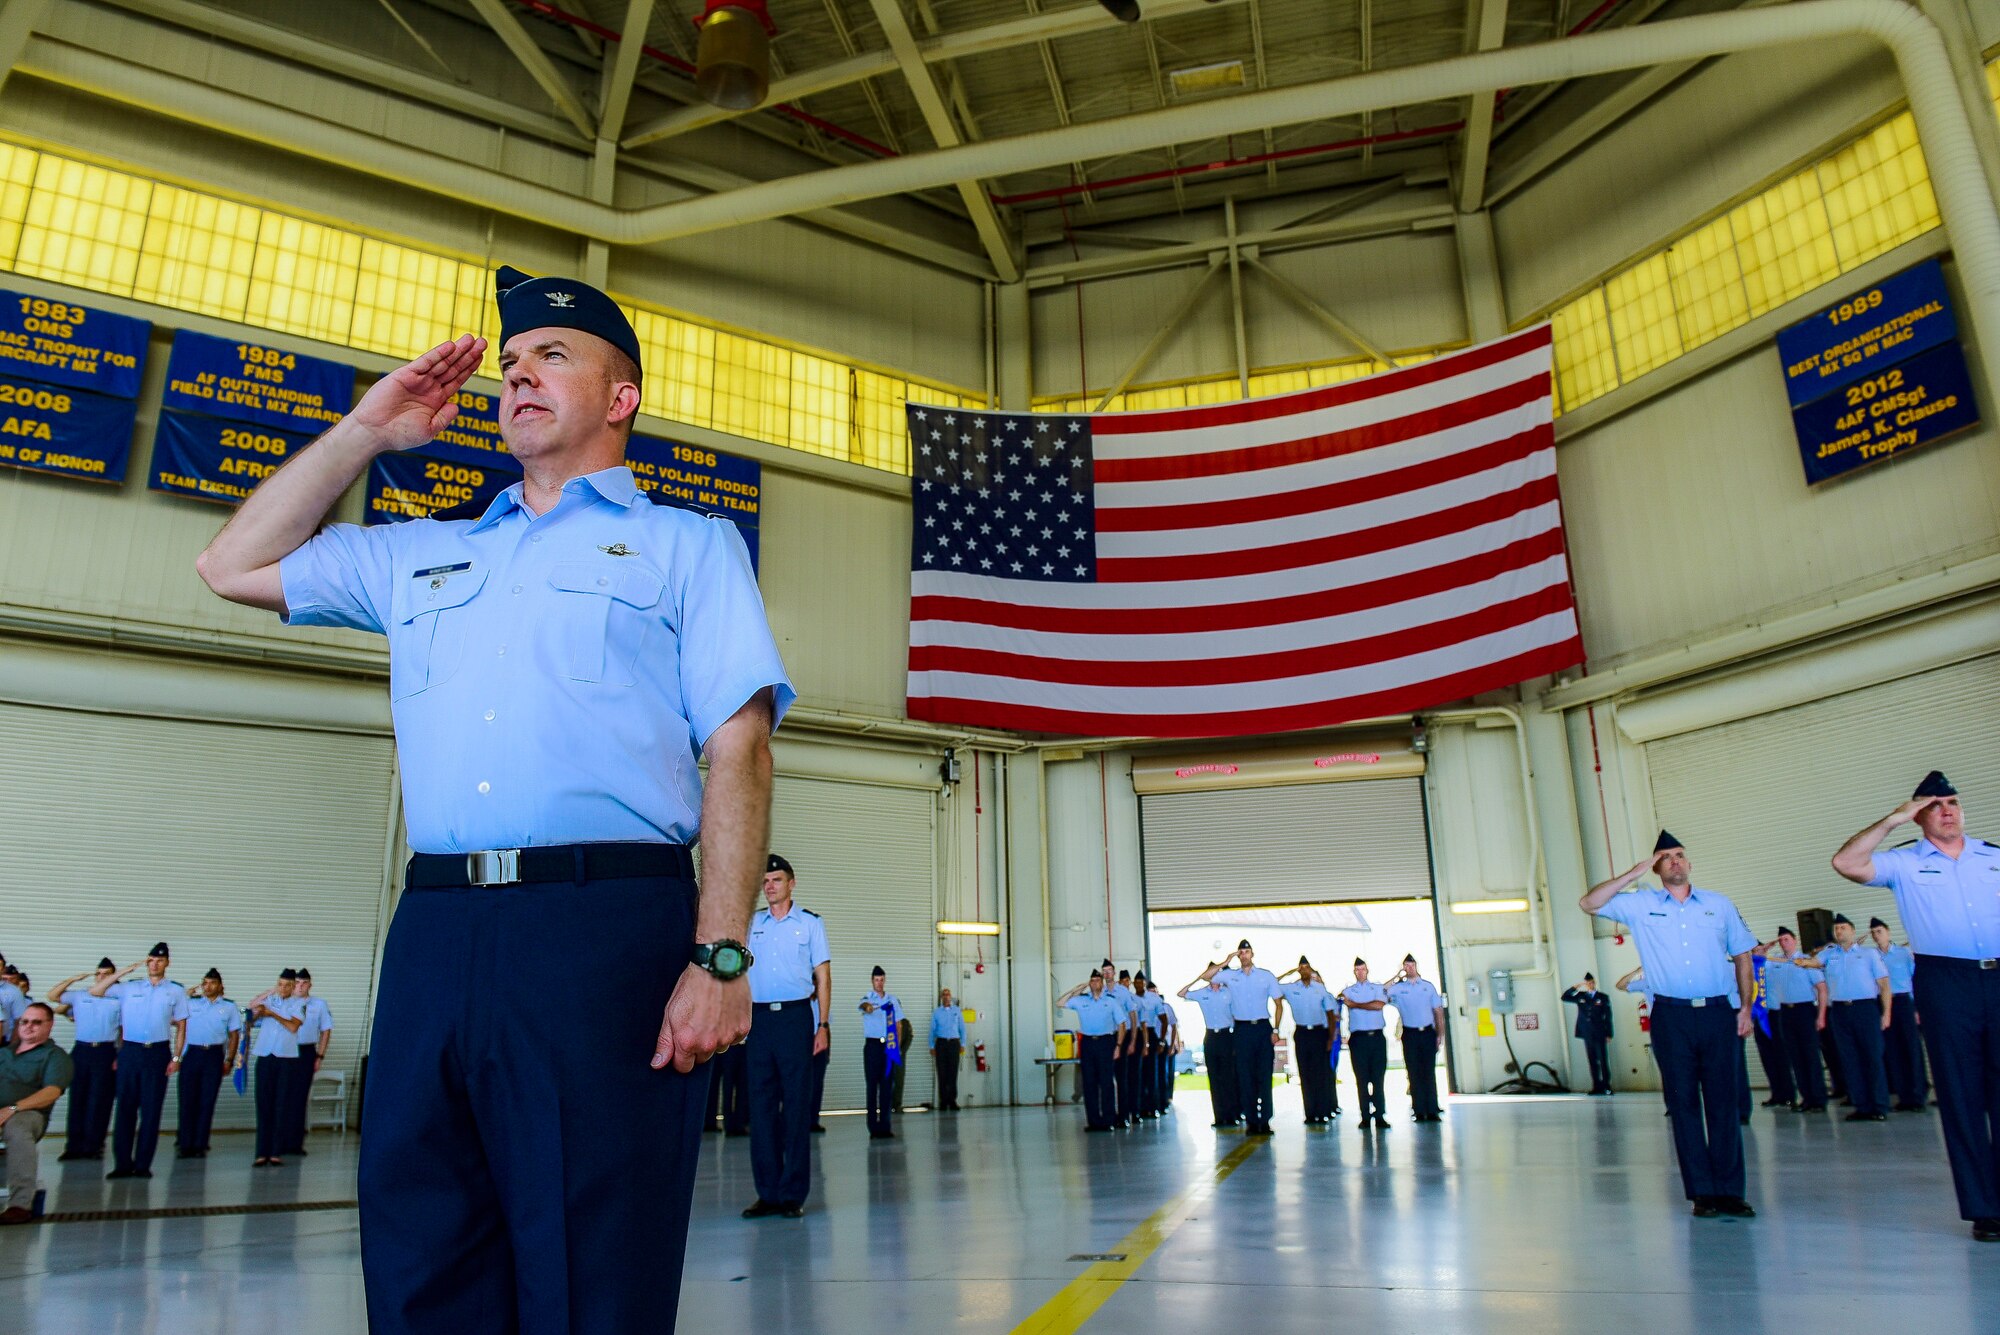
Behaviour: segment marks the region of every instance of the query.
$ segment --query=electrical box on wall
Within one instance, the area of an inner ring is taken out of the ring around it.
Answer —
[[[1510,971],[1505,969],[1489,970],[1488,977],[1490,989],[1489,1006],[1494,1013],[1504,1015],[1513,1013],[1515,1006],[1515,998]]]

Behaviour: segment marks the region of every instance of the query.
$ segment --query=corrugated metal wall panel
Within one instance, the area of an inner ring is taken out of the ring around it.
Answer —
[[[2000,656],[1991,656],[1792,708],[1651,743],[1646,748],[1656,815],[1688,845],[1695,883],[1730,895],[1761,940],[1805,908],[1829,908],[1865,925],[1871,915],[1884,918],[1899,941],[1906,938],[1890,892],[1854,885],[1832,872],[1828,860],[1847,838],[1894,807],[1931,768],[1941,768],[1965,794],[1971,833],[2000,837],[1991,813],[2000,799]],[[1889,847],[1915,842],[1914,828],[1890,836]]]
[[[337,1022],[325,1069],[357,1073],[373,979],[392,795],[392,747],[387,738],[139,718],[0,704],[0,810],[7,813],[4,947],[9,959],[30,973],[36,998],[107,953],[122,965],[142,957],[155,941],[166,939],[174,954],[170,977],[190,986],[212,965],[223,973],[229,998],[242,1003],[271,984],[281,967],[308,965]],[[225,1087],[216,1116],[219,1128],[254,1125],[253,1102]],[[57,1021],[57,1041],[67,1046],[75,1031],[67,1019]],[[165,1124],[175,1125],[175,1096],[169,1091]]]
[[[1148,910],[1413,898],[1431,895],[1420,779],[1408,778],[1245,790],[1145,795],[1141,800],[1146,905]]]

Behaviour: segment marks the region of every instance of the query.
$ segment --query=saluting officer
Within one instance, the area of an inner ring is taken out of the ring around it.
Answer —
[[[211,966],[189,999],[185,1042],[178,1081],[178,1127],[176,1139],[177,1158],[205,1158],[209,1150],[213,1117],[222,1080],[233,1069],[242,1035],[242,1017],[235,1003],[225,997],[220,971]]]
[[[1230,958],[1221,965],[1211,965],[1204,978],[1213,978],[1232,960],[1235,966],[1226,971],[1226,990],[1232,1011],[1237,1082],[1246,1118],[1245,1135],[1272,1135],[1274,1051],[1277,1038],[1272,1022],[1273,1004],[1281,999],[1277,979],[1267,970],[1255,966],[1252,944],[1245,938]]]
[[[1918,785],[1911,799],[1850,839],[1833,858],[1833,868],[1852,882],[1891,889],[1916,959],[1913,984],[1961,1216],[1971,1221],[1976,1240],[2000,1242],[2000,1039],[2000,845],[1967,835],[1957,789],[1935,769]],[[1893,829],[1913,821],[1924,836],[1908,847],[1881,851],[1879,846]]]
[[[1108,995],[1103,974],[1093,972],[1085,981],[1062,995],[1056,1004],[1075,1013],[1078,1039],[1079,1085],[1085,1112],[1087,1132],[1108,1132],[1118,1128],[1113,1070],[1117,1051],[1130,1020],[1126,1009]]]
[[[751,919],[749,946],[753,959],[749,973],[753,1015],[746,1056],[753,1178],[758,1198],[742,1212],[744,1218],[802,1217],[810,1186],[810,1133],[815,1120],[812,1061],[829,1044],[829,1031],[813,1017],[827,1013],[831,995],[830,950],[823,919],[795,903],[795,872],[785,857],[769,855],[761,887],[766,903]]]
[[[1300,1079],[1304,1120],[1307,1125],[1326,1125],[1337,1112],[1334,1072],[1331,1067],[1331,1034],[1337,1028],[1340,1005],[1303,955],[1294,970],[1280,976],[1282,995],[1278,1016],[1281,1024],[1284,1004],[1290,1004],[1294,1019],[1292,1036],[1293,1054]],[[1295,981],[1283,981],[1294,973]]]
[[[959,1111],[957,1098],[959,1065],[965,1032],[963,1008],[955,1001],[950,988],[940,990],[938,1006],[934,1008],[930,1022],[929,1044],[936,1068],[937,1106],[941,1111]]]
[[[1681,842],[1663,829],[1651,854],[1626,873],[1593,887],[1579,902],[1582,910],[1629,926],[1649,984],[1654,1054],[1659,1063],[1685,1192],[1696,1218],[1755,1216],[1744,1196],[1746,1175],[1742,1136],[1744,1040],[1753,1022],[1748,998],[1754,996],[1750,953],[1757,943],[1731,900],[1716,892],[1691,886],[1691,863]],[[1655,870],[1663,886],[1622,892]]]
[[[1387,989],[1371,980],[1367,961],[1358,957],[1353,962],[1354,982],[1340,992],[1340,999],[1348,1012],[1350,1063],[1356,1081],[1360,1116],[1357,1127],[1365,1131],[1372,1127],[1384,1131],[1391,1129],[1386,1119],[1385,1086],[1387,1065],[1386,1014],[1389,997]]]
[[[178,1068],[188,1012],[186,989],[166,976],[171,956],[166,942],[158,942],[143,962],[148,976],[143,980],[124,978],[141,965],[138,961],[92,984],[91,995],[114,997],[120,1004],[121,1045],[117,1055],[116,1107],[113,1140],[114,1168],[106,1179],[151,1178],[150,1164],[157,1148],[167,1080]]]
[[[1797,1101],[1796,1084],[1789,1055],[1784,1044],[1774,984],[1776,977],[1790,966],[1773,964],[1769,956],[1770,945],[1760,943],[1752,953],[1753,970],[1764,1005],[1764,1015],[1760,1021],[1753,1016],[1752,1038],[1767,1076],[1768,1097],[1762,1106],[1795,1108]]]
[[[94,974],[81,973],[57,982],[47,1000],[56,1013],[71,1016],[75,1031],[70,1052],[74,1068],[66,1146],[58,1160],[101,1160],[111,1122],[115,1099],[116,1076],[115,1069],[122,1006],[116,998],[96,995],[89,989],[75,986],[88,977],[98,982],[114,979],[118,968],[109,957],[102,958]]]
[[[378,1335],[505,1328],[669,1331],[675,1320],[708,1074],[693,1068],[748,1033],[751,1010],[743,942],[769,837],[770,734],[794,699],[736,526],[647,498],[624,459],[641,396],[640,340],[614,300],[585,283],[500,269],[495,284],[501,326],[499,432],[524,477],[483,507],[368,528],[321,521],[376,456],[425,444],[454,419],[455,397],[480,365],[485,342],[463,335],[377,381],[347,416],[260,484],[197,563],[219,595],[305,623],[386,633],[411,864],[383,954],[359,1170],[361,1243],[371,1329]],[[564,974],[618,979],[620,1000],[577,1025],[572,1006],[530,1004],[491,981],[495,961],[539,961]],[[580,1121],[551,1114],[553,1090],[590,1090],[592,1113]],[[522,1164],[537,1165],[534,1189],[518,1189]]]
[[[1887,1079],[1895,1099],[1895,1112],[1924,1112],[1928,1101],[1928,1076],[1914,1003],[1913,986],[1915,958],[1910,946],[1893,944],[1888,924],[1878,917],[1870,919],[1870,940],[1882,958],[1888,975],[1892,997],[1892,1023],[1884,1038]]]
[[[333,1019],[328,1003],[313,994],[313,979],[308,967],[296,968],[297,979],[294,995],[299,1004],[301,1024],[296,1033],[297,1055],[285,1088],[286,1102],[282,1153],[306,1156],[305,1140],[312,1088],[332,1037]]]
[[[1155,1060],[1158,1066],[1157,1081],[1160,1115],[1172,1111],[1175,1082],[1175,1062],[1180,1036],[1180,1027],[1177,1011],[1161,992],[1156,980],[1148,979],[1149,994],[1158,1005],[1159,1043],[1155,1052]]]
[[[1137,1119],[1151,1119],[1158,1116],[1162,1105],[1159,1081],[1159,1061],[1161,1018],[1165,1003],[1150,989],[1149,981],[1142,971],[1134,971],[1130,980],[1136,1018],[1134,1044],[1138,1074],[1136,1082],[1135,1114]]]
[[[247,1009],[253,1023],[250,1037],[256,1120],[254,1167],[281,1167],[288,1130],[290,1088],[298,1068],[298,1031],[303,1025],[304,1002],[296,996],[297,971],[287,967],[280,972],[272,987],[252,998]]]
[[[1402,976],[1387,988],[1388,1000],[1397,1009],[1401,1030],[1401,1044],[1411,1087],[1414,1122],[1433,1123],[1443,1121],[1437,1088],[1436,1063],[1445,1024],[1444,999],[1433,984],[1419,976],[1419,966],[1414,956],[1407,953],[1402,965]]]
[[[1204,1024],[1203,1058],[1208,1077],[1214,1128],[1227,1128],[1239,1125],[1242,1117],[1241,1101],[1236,1082],[1234,1051],[1233,1015],[1222,976],[1215,975],[1216,965],[1211,965],[1210,970],[1180,990],[1178,996],[1196,1002],[1202,1012]]]
[[[893,1100],[893,1068],[888,1061],[892,1027],[902,1015],[901,1003],[895,995],[887,992],[885,971],[878,965],[871,970],[871,991],[864,994],[857,1008],[861,1012],[864,1041],[864,1073],[867,1091],[867,1119],[871,1139],[895,1139],[891,1119]],[[898,1061],[904,1056],[898,1049]]]
[[[1773,942],[1765,947],[1767,1005],[1776,1004],[1775,1017],[1798,1096],[1796,1111],[1802,1114],[1822,1113],[1827,1109],[1828,1091],[1818,1036],[1827,1024],[1828,1001],[1823,971],[1798,967],[1804,957],[1796,934],[1790,925],[1781,925]]]
[[[1848,1079],[1848,1090],[1855,1107],[1845,1121],[1886,1121],[1889,1101],[1882,1038],[1893,1017],[1888,972],[1878,952],[1857,940],[1853,922],[1840,913],[1833,920],[1834,943],[1824,947],[1814,959],[1798,961],[1799,967],[1822,969],[1829,999],[1829,1019]]]
[[[1599,991],[1594,974],[1586,972],[1580,984],[1564,991],[1562,1001],[1578,1006],[1574,1036],[1584,1044],[1592,1083],[1590,1095],[1608,1095],[1612,1093],[1608,1043],[1614,1031],[1609,996]]]
[[[1106,993],[1123,1011],[1126,1023],[1117,1048],[1114,1072],[1118,1124],[1123,1127],[1136,1126],[1139,1120],[1139,1100],[1141,1085],[1139,1062],[1143,1038],[1140,1032],[1140,1016],[1137,996],[1130,987],[1131,975],[1129,970],[1118,970],[1107,960],[1099,970],[1107,982]]]

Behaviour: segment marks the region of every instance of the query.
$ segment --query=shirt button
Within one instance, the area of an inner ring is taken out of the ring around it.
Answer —
[[[604,586],[608,585],[608,578],[601,576],[597,578],[596,583],[600,586]]]
[[[495,711],[489,709],[484,715],[484,719],[490,722],[495,719]]]
[[[513,586],[512,592],[517,595],[521,594],[523,591],[523,586],[518,584]]]
[[[486,794],[490,792],[491,786],[489,782],[482,781],[477,786],[477,791],[482,794]]]
[[[530,535],[531,542],[538,543],[542,540],[541,535],[535,534],[537,535]]]
[[[497,656],[504,656],[506,652],[506,646],[500,646],[497,650]]]

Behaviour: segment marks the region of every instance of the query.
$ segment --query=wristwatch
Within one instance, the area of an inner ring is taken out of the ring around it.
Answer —
[[[754,957],[743,943],[728,939],[721,939],[712,943],[698,944],[693,948],[691,959],[693,964],[706,970],[719,980],[728,981],[741,977],[754,961]]]

